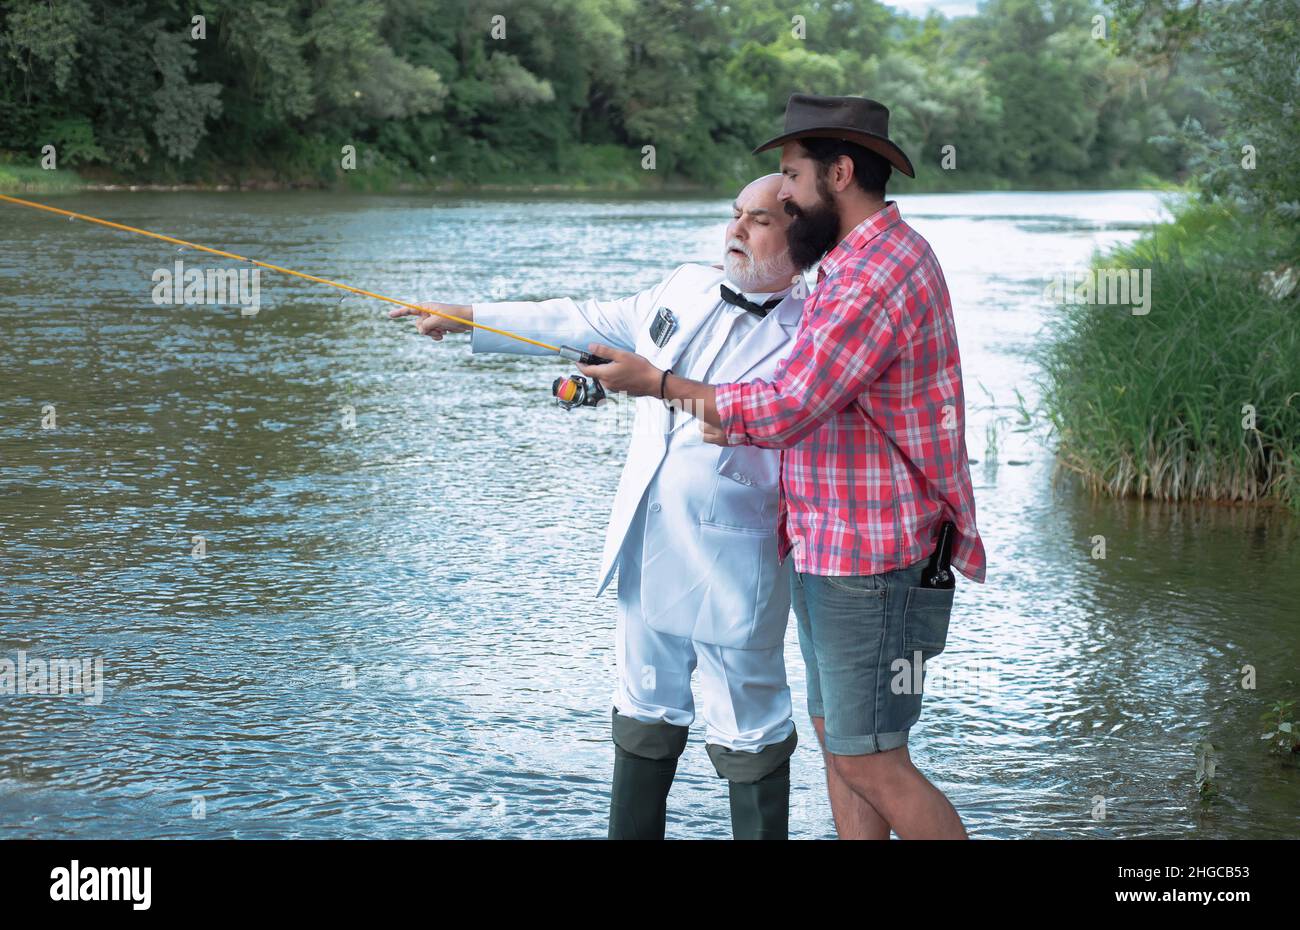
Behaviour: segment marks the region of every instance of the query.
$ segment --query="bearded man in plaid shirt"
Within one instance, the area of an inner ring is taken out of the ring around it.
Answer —
[[[973,582],[985,580],[985,554],[978,532],[964,436],[964,399],[954,319],[943,273],[928,243],[909,226],[883,191],[893,168],[915,176],[906,154],[888,138],[888,109],[869,99],[795,94],[787,105],[785,131],[754,151],[782,146],[780,200],[794,219],[788,231],[792,257],[801,269],[822,261],[793,346],[771,381],[708,385],[658,370],[638,355],[597,344],[589,349],[613,362],[579,368],[611,389],[658,397],[695,415],[708,442],[781,449],[780,557],[790,559],[792,597],[807,674],[809,712],[823,750],[832,812],[840,838],[956,838],[967,836],[952,803],[911,763],[906,740],[920,713],[923,662],[944,650],[954,589],[921,585],[940,523],[955,524],[952,565]]]

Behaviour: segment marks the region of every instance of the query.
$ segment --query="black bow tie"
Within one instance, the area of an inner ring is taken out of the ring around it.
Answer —
[[[720,289],[720,295],[722,300],[727,303],[736,306],[753,313],[760,317],[765,317],[769,311],[784,300],[784,296],[774,297],[760,305],[731,290],[723,284]]]

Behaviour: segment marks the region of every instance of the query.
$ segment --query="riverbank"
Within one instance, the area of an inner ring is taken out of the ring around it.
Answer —
[[[1046,376],[1042,403],[1055,438],[1058,467],[1077,476],[1091,490],[1121,497],[1276,504],[1300,514],[1300,293],[1295,230],[1219,206],[1196,205],[1183,208],[1172,223],[1158,226],[1133,245],[1096,256],[1092,268],[1096,290],[1086,301],[1062,302],[1041,360]],[[1122,277],[1145,292],[1143,300],[1107,301],[1100,293],[1103,280]]]
[[[0,192],[37,194],[82,191],[249,191],[330,190],[370,193],[498,194],[607,194],[729,196],[763,170],[777,168],[772,160],[738,166],[730,180],[702,183],[657,174],[652,170],[624,167],[625,151],[586,153],[567,175],[510,173],[491,181],[441,174],[417,175],[376,161],[353,170],[330,173],[301,172],[283,176],[268,169],[235,172],[213,165],[184,174],[125,175],[98,167],[81,171],[21,165],[18,153],[0,153]],[[976,191],[1049,191],[1135,189],[1175,190],[1178,183],[1146,172],[1121,171],[1086,180],[1068,175],[1045,175],[1017,184],[987,173],[932,169],[921,166],[915,180],[896,174],[889,184],[891,193],[942,193]]]

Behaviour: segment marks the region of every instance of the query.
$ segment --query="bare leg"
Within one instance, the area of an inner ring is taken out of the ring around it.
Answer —
[[[828,781],[832,767],[842,784],[865,800],[902,839],[966,839],[967,835],[959,816],[949,801],[911,762],[907,746],[892,750],[864,755],[834,755],[828,768]],[[832,805],[834,809],[834,792],[832,788]]]
[[[828,793],[838,837],[842,839],[879,839],[888,840],[890,836],[890,825],[862,795],[856,792],[838,773],[833,760],[837,758],[825,751],[824,730],[824,717],[811,717],[812,721],[822,748],[827,777]]]

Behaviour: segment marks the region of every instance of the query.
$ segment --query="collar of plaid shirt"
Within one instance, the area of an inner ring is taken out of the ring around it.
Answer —
[[[825,256],[819,265],[817,279],[818,283],[838,269],[851,254],[859,250],[876,237],[901,221],[901,216],[895,201],[886,201],[884,207],[861,222]]]

